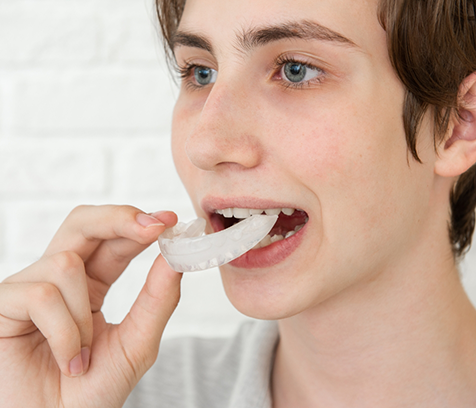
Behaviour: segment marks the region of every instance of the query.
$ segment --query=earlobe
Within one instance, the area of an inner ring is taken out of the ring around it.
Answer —
[[[447,136],[438,148],[438,157],[435,166],[435,173],[444,177],[457,177],[462,174],[476,163],[476,72],[465,79],[460,87],[459,100],[460,109],[452,120]]]

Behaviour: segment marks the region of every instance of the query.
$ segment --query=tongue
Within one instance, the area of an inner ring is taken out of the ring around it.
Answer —
[[[274,236],[272,235],[286,235],[287,232],[292,231],[298,226],[307,223],[307,214],[303,211],[295,211],[292,216],[288,216],[281,212],[276,223],[268,235]]]

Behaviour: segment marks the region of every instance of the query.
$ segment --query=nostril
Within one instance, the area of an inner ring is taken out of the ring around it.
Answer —
[[[208,138],[201,138],[194,136],[189,138],[185,147],[186,152],[189,159],[193,165],[203,170],[212,170],[220,161],[220,156],[218,146],[214,146],[214,143]]]

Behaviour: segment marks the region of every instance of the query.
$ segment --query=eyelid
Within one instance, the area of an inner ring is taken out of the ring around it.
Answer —
[[[203,58],[190,57],[186,59],[182,62],[176,61],[174,68],[180,77],[181,81],[191,90],[203,89],[207,87],[207,85],[201,85],[196,83],[190,78],[193,74],[194,69],[197,67],[201,67],[213,70],[218,73],[217,67],[214,67],[215,64]]]
[[[274,62],[276,64],[285,60],[290,60],[298,62],[321,70],[327,72],[335,68],[327,62],[318,57],[303,51],[293,51],[295,50],[281,53],[276,58]]]
[[[281,71],[286,63],[295,62],[303,65],[311,69],[321,71],[318,76],[306,81],[294,83],[283,78],[276,79],[276,81],[280,81],[282,86],[286,88],[301,88],[308,86],[317,85],[324,80],[328,73],[326,69],[322,67],[327,65],[321,62],[317,62],[314,58],[301,54],[291,53],[287,52],[280,55],[273,61],[271,68],[270,79],[273,80]],[[179,74],[184,84],[192,90],[198,90],[207,88],[208,85],[201,85],[192,79],[194,69],[197,67],[202,67],[214,70],[218,73],[218,69],[213,66],[217,65],[208,61],[203,58],[194,58],[187,58],[181,65],[178,61],[176,64],[176,70]]]
[[[191,56],[191,57],[180,59],[182,60],[176,60],[176,65],[180,67],[181,66],[194,65],[199,66],[203,66],[208,68],[217,70],[217,66],[216,62],[210,60],[210,59],[199,56]]]
[[[301,88],[304,86],[309,86],[314,84],[318,84],[324,79],[327,74],[327,70],[321,67],[325,64],[315,62],[308,57],[307,56],[293,53],[285,53],[278,56],[274,62],[270,79],[273,79],[276,75],[280,74],[285,64],[291,62],[295,62],[303,65],[311,69],[318,70],[322,73],[317,77],[313,78],[307,81],[303,82],[294,83],[283,78],[277,80],[284,82],[283,86],[287,88]]]

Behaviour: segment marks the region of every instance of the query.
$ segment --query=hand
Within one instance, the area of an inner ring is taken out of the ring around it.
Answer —
[[[108,290],[133,258],[154,242],[163,231],[177,222],[177,216],[170,212],[156,213],[153,218],[130,206],[81,206],[72,211],[58,231],[41,259],[0,284],[0,406],[4,408],[83,408],[98,408],[121,407],[135,385],[156,359],[162,333],[179,300],[181,274],[173,272],[161,256],[156,259],[149,272],[146,283],[128,315],[120,325],[113,325],[105,322],[101,307]]]

